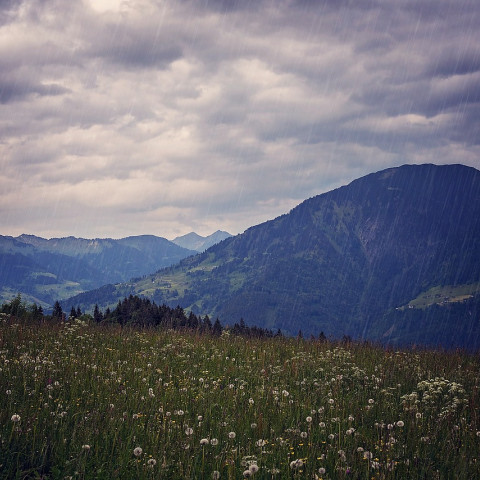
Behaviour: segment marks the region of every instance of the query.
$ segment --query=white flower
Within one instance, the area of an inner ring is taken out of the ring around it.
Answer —
[[[290,462],[290,468],[293,469],[301,468],[304,465],[303,460],[299,459],[297,459]]]
[[[11,418],[11,421],[15,423],[16,423],[20,422],[21,418],[20,415],[16,414],[13,414]]]
[[[312,418],[311,416],[307,416],[306,418],[306,422],[309,423],[311,423],[313,419]]]
[[[308,435],[307,432],[301,432],[300,435],[301,438],[303,439],[307,438]]]
[[[212,438],[210,442],[211,444],[211,445],[215,446],[218,445],[218,439],[216,438]]]
[[[257,464],[251,464],[249,467],[250,472],[253,474],[256,474],[254,473],[258,472],[259,468]]]
[[[374,399],[370,398],[368,401],[368,404],[372,405],[373,403],[374,405]]]
[[[189,427],[186,427],[185,430],[185,434],[188,435],[192,435],[193,433],[193,428]]]
[[[243,473],[243,477],[246,478],[251,477],[252,473],[250,470],[245,470]]]
[[[400,420],[399,421],[398,420],[396,424],[398,427],[402,427],[404,426],[404,422]]]
[[[157,462],[156,461],[154,458],[151,458],[147,461],[147,465],[152,468],[155,466]]]
[[[321,466],[318,470],[319,474],[322,475],[326,473],[326,469],[322,467]]]
[[[133,453],[136,457],[140,457],[142,455],[143,451],[141,447],[136,447],[133,452]]]
[[[229,432],[228,435],[229,439],[235,439],[236,435],[236,433],[232,431],[233,432]]]
[[[320,422],[319,425],[320,428],[325,428],[326,425],[325,422]]]
[[[200,445],[207,445],[209,444],[209,440],[206,438],[202,438],[200,441]]]
[[[256,446],[261,447],[265,446],[266,445],[266,441],[262,439],[260,439],[256,441]]]
[[[87,451],[89,451],[91,449],[90,445],[86,444],[82,445],[82,450]]]

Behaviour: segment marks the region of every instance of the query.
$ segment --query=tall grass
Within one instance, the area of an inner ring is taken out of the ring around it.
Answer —
[[[103,479],[172,479],[307,478],[340,479],[480,479],[479,357],[474,355],[428,351],[391,351],[367,345],[322,343],[291,339],[248,340],[223,334],[221,338],[169,331],[135,331],[112,326],[88,325],[80,321],[61,324],[18,324],[4,317],[0,323],[0,478]]]

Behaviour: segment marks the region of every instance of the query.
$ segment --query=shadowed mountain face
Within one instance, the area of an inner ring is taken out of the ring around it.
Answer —
[[[3,300],[7,300],[20,292],[24,299],[46,305],[51,305],[55,300],[69,297],[77,293],[111,283],[125,281],[151,272],[179,261],[195,252],[182,248],[163,238],[145,235],[120,239],[83,239],[74,237],[46,239],[30,235],[22,235],[16,238],[0,236],[0,292]]]
[[[404,306],[431,287],[445,285],[458,286],[480,282],[480,171],[464,166],[408,165],[371,174],[348,185],[305,201],[288,214],[249,229],[242,234],[228,239],[201,254],[184,260],[177,266],[162,270],[144,280],[131,284],[129,292],[151,296],[158,302],[173,304],[218,317],[225,323],[233,323],[242,318],[248,323],[296,334],[300,329],[305,334],[350,335],[356,338],[385,339],[396,342],[444,343],[450,336],[449,329],[466,328],[465,336],[479,338],[478,316],[474,313],[468,324],[459,325],[455,313],[442,317],[440,326],[429,316],[428,325],[419,320],[402,325],[403,311],[394,309]],[[118,289],[113,291],[111,300],[120,295]]]

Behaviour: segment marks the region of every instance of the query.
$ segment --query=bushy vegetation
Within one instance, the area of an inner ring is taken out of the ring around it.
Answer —
[[[397,351],[349,342],[337,343],[288,338],[246,338],[223,331],[220,337],[191,330],[178,331],[167,328],[138,328],[80,320],[20,320],[4,312],[0,321],[0,478],[98,479],[127,478],[152,479],[237,479],[247,477],[267,479],[317,478],[330,479],[425,479],[480,478],[479,356],[458,352],[418,351]]]

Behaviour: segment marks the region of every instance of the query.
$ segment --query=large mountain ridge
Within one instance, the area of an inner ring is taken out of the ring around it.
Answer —
[[[87,290],[97,288],[105,284],[125,281],[142,276],[163,267],[171,265],[197,252],[179,246],[164,238],[151,235],[132,236],[120,239],[89,239],[70,237],[47,239],[33,235],[23,234],[17,237],[0,236],[0,299],[8,300],[19,292],[25,300],[48,307],[56,300],[63,299]]]
[[[285,215],[248,229],[242,234],[226,239],[202,253],[185,259],[178,264],[134,282],[109,287],[74,298],[70,302],[109,304],[126,295],[136,294],[154,299],[158,303],[181,306],[195,312],[218,316],[223,323],[231,324],[242,318],[247,323],[295,334],[300,330],[305,334],[340,336],[396,342],[443,344],[457,337],[460,345],[469,336],[471,342],[478,342],[480,332],[476,299],[480,282],[480,171],[461,165],[402,165],[401,166],[370,174],[341,187],[306,200]],[[415,320],[410,319],[412,312],[404,307],[428,289],[448,285],[454,288],[469,285],[472,293],[466,300],[473,315],[458,325],[458,305],[450,305],[441,312],[441,325],[437,325],[429,312],[415,311]]]

